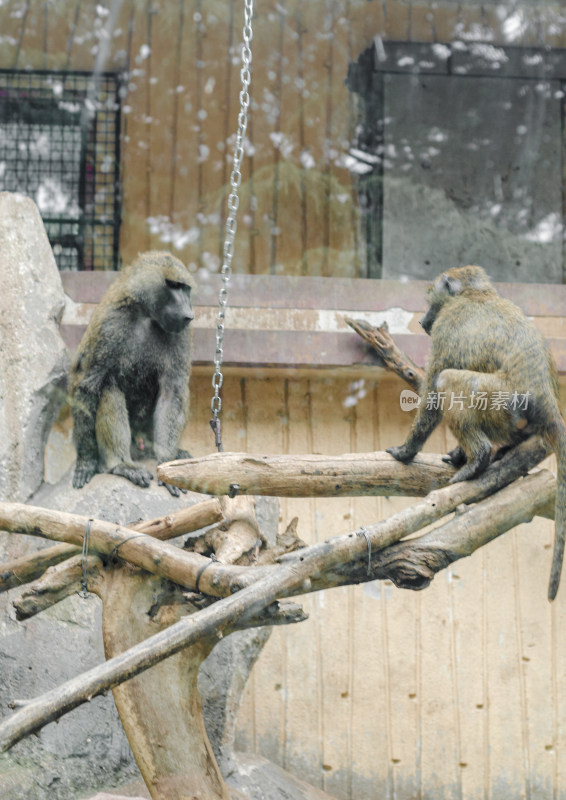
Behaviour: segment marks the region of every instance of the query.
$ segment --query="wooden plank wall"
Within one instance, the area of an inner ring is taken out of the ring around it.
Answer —
[[[400,592],[387,583],[335,590],[304,598],[311,619],[297,627],[274,631],[247,687],[240,723],[240,742],[344,800],[451,798],[469,800],[566,797],[566,643],[565,638],[566,586],[552,607],[545,601],[553,525],[539,521],[507,535],[440,576],[425,593]],[[440,42],[470,36],[508,44],[510,31],[499,6],[473,4],[343,0],[256,0],[253,93],[236,269],[241,272],[357,276],[363,262],[350,174],[339,164],[355,126],[355,108],[343,84],[348,63],[379,34],[390,39]],[[224,143],[234,129],[241,3],[234,0],[123,0],[105,68],[129,70],[129,86],[125,97],[122,158],[124,205],[121,250],[125,262],[141,249],[169,246],[195,267],[216,266],[220,250],[220,225],[230,164]],[[400,383],[388,378],[364,378],[363,368],[356,378],[325,374],[274,376],[258,371],[228,377],[224,385],[225,449],[276,453],[368,451],[402,442],[411,422],[398,405]],[[92,69],[107,17],[102,0],[9,0],[0,6],[0,68]],[[310,543],[392,514],[410,501],[396,498],[357,498],[349,500],[283,500],[281,508],[282,525],[298,514],[301,536]],[[564,23],[559,5],[513,5],[513,44],[566,46]],[[196,456],[213,450],[209,426],[210,374],[193,376],[193,405],[185,444]],[[445,451],[450,445],[441,429],[427,443],[431,451]]]
[[[240,230],[234,267],[240,272],[360,276],[364,265],[363,242],[360,237],[355,185],[343,163],[357,122],[354,100],[344,84],[348,65],[378,35],[386,39],[431,42],[473,39],[516,45],[566,45],[566,28],[559,6],[539,3],[500,5],[472,3],[429,3],[405,0],[256,0],[254,24],[252,96],[242,191]],[[218,268],[238,99],[242,3],[227,0],[122,0],[115,25],[109,30],[111,0],[9,0],[0,6],[0,68],[93,70],[100,46],[109,42],[104,68],[129,73],[123,104],[122,174],[123,178],[123,219],[120,250],[122,259],[129,261],[139,250],[167,245],[195,267]]]

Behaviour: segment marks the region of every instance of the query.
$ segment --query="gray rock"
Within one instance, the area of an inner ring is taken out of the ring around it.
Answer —
[[[32,200],[22,195],[2,192],[0,198],[0,357],[0,498],[24,501],[40,486],[43,476],[43,454],[48,433],[64,395],[63,389],[68,367],[67,351],[58,331],[58,322],[64,306],[64,294],[58,270],[38,209]]]

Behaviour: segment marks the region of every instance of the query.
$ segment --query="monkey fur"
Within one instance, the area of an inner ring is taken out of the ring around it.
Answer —
[[[95,310],[80,344],[71,368],[70,391],[77,459],[73,481],[74,488],[82,488],[96,473],[107,472],[124,477],[139,486],[148,487],[152,474],[131,459],[138,442],[143,442],[143,455],[155,457],[159,463],[190,455],[178,449],[188,411],[192,340],[191,322],[194,316],[191,301],[191,291],[196,285],[187,268],[169,252],[151,251],[139,255],[132,265],[123,270],[108,290]],[[173,496],[179,496],[178,488],[165,484]]]
[[[402,463],[410,463],[443,416],[458,441],[458,446],[444,459],[459,468],[451,479],[451,483],[476,477],[489,465],[493,446],[504,448],[512,447],[531,434],[538,434],[555,452],[558,464],[555,515],[555,540],[548,596],[551,601],[557,594],[563,558],[566,528],[566,428],[560,409],[557,371],[549,347],[542,335],[515,304],[499,295],[480,266],[467,266],[448,270],[440,275],[428,291],[430,307],[420,321],[425,331],[431,335],[432,345],[421,390],[421,401],[407,441],[401,446],[391,448],[387,451]],[[502,392],[508,397],[526,396],[525,408],[506,402],[495,408],[493,402],[501,397]],[[471,398],[477,398],[480,391],[485,393],[487,408],[467,407]],[[431,397],[437,397],[444,392],[445,410],[426,400]],[[450,395],[465,398],[463,402],[448,408],[447,400]]]

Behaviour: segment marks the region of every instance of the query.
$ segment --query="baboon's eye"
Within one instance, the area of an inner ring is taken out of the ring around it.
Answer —
[[[170,279],[166,279],[166,284],[169,288],[177,290],[182,289],[188,289],[189,287],[185,284],[181,282],[175,281]]]

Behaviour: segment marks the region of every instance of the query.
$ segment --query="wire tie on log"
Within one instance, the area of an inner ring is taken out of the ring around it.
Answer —
[[[197,575],[195,586],[195,592],[199,594],[199,585],[200,579],[205,570],[213,563],[218,562],[217,557],[213,554],[211,554],[210,559],[199,571]]]
[[[112,550],[109,554],[110,559],[119,557],[117,552],[119,548],[128,542],[134,539],[143,537],[147,534],[137,534],[130,537],[118,543]]]
[[[81,564],[82,568],[81,591],[77,594],[84,599],[88,598],[87,572],[88,562],[87,562],[89,545],[91,526],[93,519],[88,519],[85,525],[82,547],[82,551]]]
[[[363,536],[365,537],[368,549],[368,564],[367,573],[369,577],[371,574],[371,541],[368,533],[365,527],[363,525],[357,532],[357,536]]]

